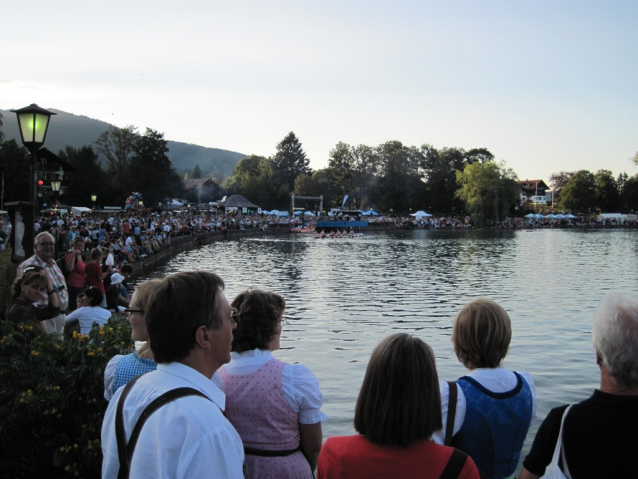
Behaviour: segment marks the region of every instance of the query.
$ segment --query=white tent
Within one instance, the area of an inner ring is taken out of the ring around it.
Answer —
[[[415,213],[411,214],[411,216],[413,216],[417,218],[429,217],[433,216],[432,215],[421,210],[420,210]]]

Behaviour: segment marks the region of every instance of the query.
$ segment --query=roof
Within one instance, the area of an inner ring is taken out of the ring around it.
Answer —
[[[197,179],[188,179],[184,180],[184,185],[186,190],[204,186],[212,186],[214,183],[212,179],[208,178],[201,178]]]
[[[48,163],[57,164],[61,165],[64,171],[76,171],[76,168],[69,163],[58,156],[46,148],[43,147],[37,150],[36,156],[41,160],[45,161]]]
[[[245,199],[242,195],[236,194],[229,197],[226,201],[221,203],[221,206],[226,207],[241,207],[258,208],[258,206]]]
[[[537,187],[543,189],[541,188],[549,189],[549,188],[545,182],[541,179],[537,179],[535,180],[522,180],[518,181],[518,184],[522,186],[520,187],[527,188],[531,188],[533,189]]]

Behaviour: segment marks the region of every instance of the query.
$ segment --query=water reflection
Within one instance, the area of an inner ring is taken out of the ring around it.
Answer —
[[[331,419],[324,426],[325,435],[351,434],[354,405],[370,353],[380,339],[400,330],[419,336],[433,346],[441,379],[453,379],[465,373],[453,354],[450,339],[452,318],[464,303],[478,296],[488,296],[501,304],[513,319],[513,340],[505,365],[511,369],[532,372],[537,386],[541,419],[554,405],[585,399],[598,384],[598,374],[590,341],[591,322],[598,303],[607,291],[636,292],[638,284],[638,235],[631,231],[417,231],[370,232],[362,239],[316,239],[302,235],[286,237],[263,237],[221,242],[177,256],[153,277],[188,269],[208,269],[221,275],[226,282],[228,299],[250,286],[272,290],[287,298],[287,322],[282,337],[282,350],[276,354],[281,360],[304,363],[318,375],[326,401],[325,410]],[[540,419],[533,424],[525,449],[540,423]]]

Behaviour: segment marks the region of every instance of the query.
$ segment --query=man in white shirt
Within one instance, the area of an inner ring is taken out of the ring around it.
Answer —
[[[140,433],[135,449],[130,458],[130,478],[243,478],[244,455],[242,442],[238,434],[222,413],[225,406],[225,394],[210,380],[218,368],[230,361],[232,332],[236,325],[228,302],[223,294],[224,282],[218,275],[202,271],[179,273],[166,277],[158,287],[144,314],[151,347],[158,369],[139,378],[125,397],[122,416],[125,436],[127,442],[143,410],[154,400],[168,391],[185,387],[194,389],[203,395],[192,395],[178,398],[162,406],[149,416]],[[118,390],[110,402],[104,418],[102,430],[102,449],[103,453],[102,478],[117,478],[120,466],[116,433],[116,411],[125,387]]]

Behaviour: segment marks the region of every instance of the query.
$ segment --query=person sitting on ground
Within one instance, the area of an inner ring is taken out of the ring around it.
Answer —
[[[89,286],[84,291],[84,295],[89,299],[89,305],[78,309],[66,316],[65,324],[72,324],[75,320],[79,322],[81,334],[88,335],[94,323],[97,323],[101,326],[106,324],[111,316],[111,312],[101,307],[104,297],[101,291],[97,287]]]
[[[211,379],[217,369],[230,361],[232,331],[236,326],[229,304],[223,294],[224,282],[218,275],[204,271],[174,273],[163,279],[148,302],[145,317],[151,349],[158,366],[157,370],[143,375],[123,388],[118,389],[109,404],[103,420],[101,442],[103,456],[102,479],[115,479],[121,472],[132,478],[201,478],[210,477],[230,479],[244,478],[242,467],[244,456],[241,438],[223,414],[225,396]],[[153,412],[144,423],[133,451],[124,446],[125,452],[117,445],[129,441],[142,412],[154,401],[170,391],[187,388],[187,396],[174,398]],[[121,417],[124,433],[119,441],[116,424]],[[126,454],[126,462],[120,463],[120,453]]]
[[[274,358],[272,352],[280,348],[285,299],[275,293],[258,290],[248,290],[239,294],[232,302],[232,306],[237,309],[238,325],[234,333],[230,363],[219,370],[226,398],[226,415],[243,439],[246,462],[247,478],[263,477],[267,472],[272,477],[283,478],[312,478],[322,440],[321,424],[327,417],[321,410],[323,398],[318,381],[312,372],[305,366],[285,363]]]
[[[2,312],[2,319],[11,322],[16,326],[21,322],[47,332],[46,320],[57,317],[60,313],[59,299],[54,289],[53,283],[41,267],[31,266],[25,269],[20,277],[15,279],[11,287],[12,301]],[[43,307],[35,306],[45,291],[49,298],[49,304]]]
[[[504,309],[494,301],[486,298],[477,298],[464,306],[457,315],[453,323],[452,340],[456,356],[470,372],[452,384],[457,393],[451,444],[471,456],[483,478],[501,479],[511,477],[517,467],[525,438],[532,420],[536,417],[537,405],[535,389],[531,374],[523,372],[511,372],[500,365],[507,354],[512,335],[510,318]],[[440,382],[445,427],[450,416],[450,392],[448,383]],[[441,444],[445,442],[445,428],[435,433],[434,440]]]
[[[520,479],[535,479],[549,472],[547,467],[552,460],[558,438],[562,427],[562,451],[559,467],[573,479],[592,478],[623,478],[636,477],[635,452],[638,448],[638,340],[638,295],[624,296],[617,294],[609,294],[602,301],[596,313],[592,330],[592,339],[596,362],[600,370],[600,389],[595,390],[591,397],[571,406],[566,413],[567,404],[551,410],[539,428],[530,451],[524,461]]]
[[[109,275],[109,284],[106,288],[106,309],[113,313],[116,313],[125,310],[124,304],[128,305],[129,301],[120,296],[120,287],[125,278],[119,273],[115,272]]]
[[[127,314],[127,321],[131,324],[132,333],[131,338],[136,344],[135,350],[127,355],[116,355],[107,364],[104,375],[104,395],[106,400],[110,400],[116,391],[132,379],[137,376],[157,369],[157,364],[153,358],[153,354],[148,341],[148,333],[144,315],[152,295],[161,282],[158,278],[144,282],[137,286],[132,298],[129,309],[124,310]]]
[[[419,339],[404,333],[388,336],[376,346],[369,361],[355,408],[354,426],[359,435],[328,438],[320,452],[317,479],[343,479],[357,477],[366,478],[437,479],[441,477],[449,477],[463,479],[479,479],[479,475],[472,459],[462,452],[453,448],[437,444],[431,440],[431,435],[442,427],[441,402],[434,353],[426,343]]]

